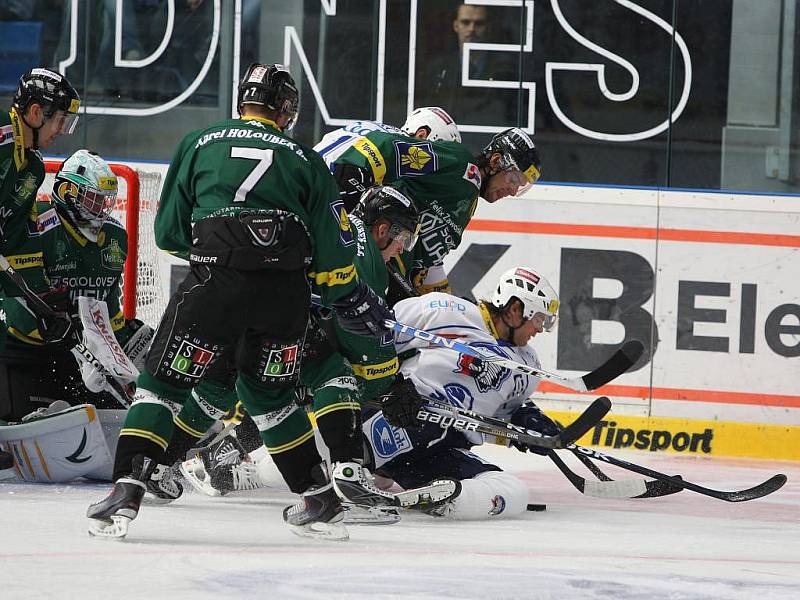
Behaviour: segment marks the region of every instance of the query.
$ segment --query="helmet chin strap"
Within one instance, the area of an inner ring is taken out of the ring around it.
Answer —
[[[39,134],[39,130],[43,127],[47,120],[46,116],[41,126],[36,127],[32,126],[25,118],[24,113],[21,117],[24,124],[31,129],[33,133],[32,142],[32,147],[35,151],[39,149],[38,140]]]
[[[508,334],[504,340],[513,345],[514,343],[514,334],[517,328],[513,326],[506,320],[505,309],[501,314],[501,319],[504,324],[508,329]]]

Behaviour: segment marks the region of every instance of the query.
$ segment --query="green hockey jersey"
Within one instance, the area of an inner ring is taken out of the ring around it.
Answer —
[[[162,249],[187,259],[192,243],[192,224],[206,217],[224,217],[246,210],[280,209],[296,214],[304,224],[312,240],[312,261],[309,276],[317,286],[326,305],[353,290],[357,278],[353,262],[355,240],[346,217],[335,205],[338,199],[336,184],[319,155],[284,135],[271,120],[253,117],[223,121],[190,134],[181,142],[175,152],[166,176],[155,223],[156,244]]]
[[[0,113],[0,252],[5,253],[25,241],[27,234],[26,224],[30,218],[37,192],[45,177],[45,168],[39,151],[25,148],[22,119],[13,107],[10,113]]]
[[[121,279],[127,252],[127,235],[121,224],[110,218],[103,226],[95,243],[88,239],[62,214],[51,203],[39,202],[34,206],[37,216],[35,220],[29,220],[25,228],[25,239],[13,254],[6,257],[33,291],[39,294],[66,287],[72,302],[80,295],[106,301],[113,329],[120,344],[124,344],[130,335],[120,308]],[[9,282],[3,304],[8,334],[17,340],[32,344],[41,344],[41,339],[35,317],[27,307],[19,289]]]
[[[442,263],[443,257],[459,245],[463,232],[474,212],[481,185],[481,174],[468,150],[460,144],[453,142],[421,140],[376,129],[357,139],[335,162],[370,169],[375,184],[390,185],[412,198],[420,213],[420,230],[418,242],[413,250],[402,257],[405,270],[418,270]]]
[[[383,393],[392,383],[399,368],[399,364],[395,350],[392,334],[388,334],[381,339],[370,338],[345,332],[334,318],[334,325],[338,342],[339,351],[350,363],[355,374],[363,384],[363,401],[367,401]],[[389,280],[385,264],[379,249],[372,238],[366,226],[359,219],[350,216],[350,224],[356,236],[357,243],[355,264],[358,277],[369,285],[385,301]]]

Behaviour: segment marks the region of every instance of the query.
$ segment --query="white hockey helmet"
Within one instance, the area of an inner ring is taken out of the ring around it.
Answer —
[[[512,298],[518,298],[523,304],[523,318],[530,319],[537,313],[542,313],[544,317],[543,329],[550,332],[556,324],[559,305],[558,296],[546,278],[530,267],[520,266],[505,271],[501,276],[496,289],[491,299],[492,304],[501,309],[505,307]]]
[[[419,128],[425,128],[429,131],[427,139],[434,141],[446,141],[461,142],[461,137],[455,122],[449,114],[440,107],[422,107],[416,109],[408,115],[407,119],[401,129],[406,135],[413,136]]]
[[[97,236],[115,204],[118,188],[118,181],[116,176],[103,158],[88,150],[82,149],[77,151],[64,162],[56,175],[52,193],[54,202],[65,210],[68,216],[86,237],[93,241],[97,241]]]

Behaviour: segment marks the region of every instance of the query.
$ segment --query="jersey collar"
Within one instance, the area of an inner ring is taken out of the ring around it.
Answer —
[[[65,230],[71,235],[80,246],[86,246],[89,240],[71,223],[69,219],[59,214],[60,221]]]
[[[495,339],[500,340],[500,336],[499,336],[490,314],[489,310],[484,302],[479,302],[478,306],[481,315],[486,325],[489,332]]]
[[[24,168],[27,163],[25,152],[24,130],[21,117],[14,106],[9,113],[12,127],[14,148],[13,153],[16,168],[18,172]]]
[[[239,120],[255,120],[259,122],[270,126],[280,131],[282,130],[278,126],[275,121],[263,117],[255,116],[241,116]]]

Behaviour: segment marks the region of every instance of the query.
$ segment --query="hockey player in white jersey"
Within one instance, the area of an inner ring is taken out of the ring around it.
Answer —
[[[414,487],[435,477],[448,477],[462,481],[462,493],[457,499],[436,509],[436,515],[461,519],[499,518],[518,515],[527,509],[527,487],[522,481],[472,453],[469,449],[483,442],[481,434],[442,429],[430,422],[420,426],[415,416],[422,403],[413,395],[395,391],[396,397],[392,410],[365,413],[363,430],[371,451],[371,471],[393,480],[401,487]],[[474,304],[461,298],[443,293],[432,293],[400,301],[394,308],[398,321],[490,351],[506,358],[538,368],[539,360],[529,341],[539,333],[551,331],[556,324],[559,300],[551,285],[538,271],[528,267],[518,267],[504,272],[491,298]],[[401,335],[395,342],[399,356],[411,350],[417,352],[402,363],[401,373],[419,394],[488,415],[503,418],[548,435],[558,433],[558,427],[533,404],[525,402],[538,385],[539,379],[467,356],[451,349],[428,345],[422,340]]]
[[[433,141],[446,141],[461,142],[461,137],[456,124],[447,112],[439,107],[420,107],[411,112],[401,128],[373,121],[356,121],[344,127],[328,133],[312,148],[322,156],[326,163],[331,167],[338,157],[350,147],[356,140],[372,131],[380,131],[388,133],[402,134],[420,139],[427,139]]]

